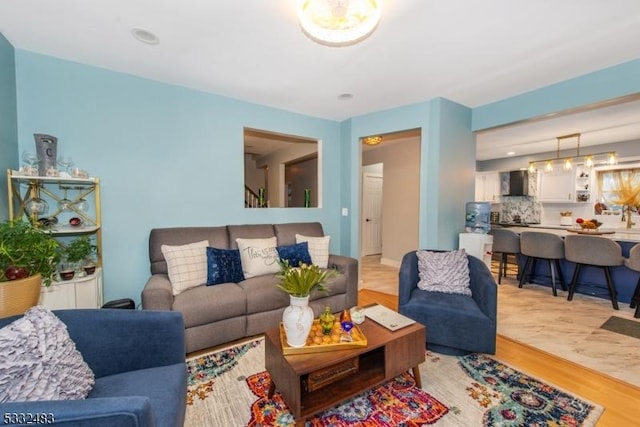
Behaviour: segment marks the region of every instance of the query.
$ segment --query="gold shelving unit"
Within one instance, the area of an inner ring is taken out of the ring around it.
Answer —
[[[36,226],[47,227],[53,235],[61,237],[66,236],[94,235],[97,248],[97,266],[102,267],[101,199],[100,194],[100,179],[95,177],[83,178],[61,177],[27,176],[18,171],[8,169],[7,175],[9,220],[25,217]],[[43,203],[49,206],[48,212],[40,214],[33,209],[28,209],[32,203]],[[80,218],[80,224],[75,226],[70,224],[70,218]],[[58,222],[46,226],[47,219],[52,222],[51,218],[56,218]],[[90,207],[87,211],[81,207],[88,202]]]

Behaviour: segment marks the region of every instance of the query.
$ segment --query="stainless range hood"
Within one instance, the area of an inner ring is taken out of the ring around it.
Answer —
[[[517,171],[513,171],[501,173],[501,196],[528,196],[529,194],[528,171],[518,170]]]

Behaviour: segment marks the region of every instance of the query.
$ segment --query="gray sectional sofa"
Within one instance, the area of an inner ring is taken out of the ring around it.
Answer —
[[[255,335],[277,326],[281,320],[283,311],[289,304],[289,295],[276,288],[277,278],[272,274],[250,278],[237,283],[225,283],[209,286],[203,284],[180,293],[174,297],[167,272],[167,266],[161,249],[162,245],[181,245],[207,240],[211,247],[223,249],[237,249],[236,238],[246,239],[276,237],[279,246],[296,244],[295,234],[301,234],[306,236],[321,237],[325,235],[320,223],[303,223],[236,225],[209,227],[192,227],[160,228],[151,230],[149,241],[149,254],[151,266],[151,275],[142,292],[142,309],[181,311],[184,320],[187,352],[196,351],[241,338]],[[310,305],[317,317],[328,304],[334,313],[353,306],[357,303],[358,270],[357,259],[330,254],[328,268],[335,268],[342,274],[328,282],[330,293],[313,293],[310,299]]]

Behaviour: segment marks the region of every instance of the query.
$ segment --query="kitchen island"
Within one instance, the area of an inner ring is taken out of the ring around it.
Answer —
[[[583,266],[576,289],[577,293],[590,295],[606,299],[610,298],[607,288],[603,270],[597,267]],[[621,303],[629,303],[638,281],[638,273],[623,266],[611,267],[611,274],[617,293],[617,300]],[[599,236],[611,239],[619,243],[622,249],[622,257],[628,257],[630,248],[640,242],[640,229],[608,228],[603,228],[599,231],[615,231],[611,234],[603,234]],[[549,225],[541,224],[530,224],[525,227],[509,227],[510,230],[519,233],[530,231],[545,232],[555,234],[563,238],[574,233],[568,230],[574,226]],[[550,274],[548,262],[538,262],[534,273],[529,282],[550,287]],[[575,268],[575,264],[566,260],[562,260],[561,265],[564,281],[569,286]],[[518,261],[522,270],[526,257],[519,254]]]

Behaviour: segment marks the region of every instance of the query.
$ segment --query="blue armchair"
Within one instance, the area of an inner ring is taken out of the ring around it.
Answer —
[[[458,294],[425,291],[418,288],[419,274],[416,250],[406,254],[403,258],[399,274],[399,312],[426,326],[426,346],[428,350],[451,355],[462,355],[474,352],[495,354],[496,343],[497,285],[487,266],[477,258],[467,255],[469,268],[472,297]]]
[[[4,414],[23,413],[52,414],[56,426],[92,427],[133,426],[183,426],[186,407],[187,376],[186,372],[184,326],[182,315],[178,312],[124,310],[120,309],[78,309],[53,311],[66,324],[70,337],[95,375],[95,386],[87,399],[31,402],[0,403],[0,412]],[[0,327],[4,327],[19,316],[0,319]]]

